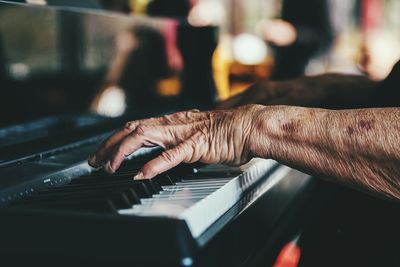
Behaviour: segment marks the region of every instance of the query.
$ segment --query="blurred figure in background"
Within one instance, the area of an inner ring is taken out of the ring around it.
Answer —
[[[266,41],[274,47],[275,53],[275,64],[272,77],[271,78],[277,80],[289,79],[303,75],[306,67],[310,59],[320,53],[328,50],[332,43],[334,36],[334,32],[329,13],[329,0],[283,0],[281,19],[261,21],[256,27],[257,33]]]
[[[125,110],[121,110],[115,114],[109,112],[111,101],[118,101],[123,109],[127,107],[130,109],[141,110],[152,104],[157,102],[159,95],[157,91],[157,83],[162,79],[170,75],[171,69],[168,63],[168,59],[165,40],[162,34],[153,28],[145,26],[137,26],[127,31],[119,33],[116,39],[116,49],[114,59],[111,65],[103,87],[97,94],[91,105],[91,110],[100,114],[117,116],[122,115]],[[133,110],[126,110],[130,112]]]

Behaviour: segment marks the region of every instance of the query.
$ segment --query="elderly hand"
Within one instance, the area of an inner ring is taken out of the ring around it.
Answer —
[[[90,165],[96,167],[103,165],[108,172],[115,172],[126,157],[142,147],[161,146],[166,150],[159,156],[145,164],[135,179],[151,178],[174,167],[182,162],[191,163],[199,161],[207,164],[218,163],[237,165],[243,164],[251,159],[253,153],[252,148],[252,143],[256,135],[254,129],[255,121],[264,107],[257,105],[249,105],[237,109],[206,112],[202,112],[195,110],[177,113],[158,118],[154,118],[129,122],[121,129],[104,142],[95,154],[89,160]]]

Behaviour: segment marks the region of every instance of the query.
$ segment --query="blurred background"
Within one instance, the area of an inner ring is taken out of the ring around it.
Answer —
[[[220,98],[224,99],[245,89],[252,83],[261,79],[289,79],[304,74],[310,75],[327,72],[364,73],[374,80],[383,79],[390,71],[393,65],[400,57],[400,1],[396,0],[256,0],[249,1],[243,0],[123,0],[118,1],[104,0],[99,2],[105,8],[132,14],[156,16],[177,17],[186,16],[189,23],[197,26],[214,25],[220,28],[218,45],[213,55],[213,72]]]
[[[168,102],[170,108],[188,102],[187,107],[198,107],[201,103],[206,109],[216,102],[241,92],[255,82],[266,79],[277,80],[293,79],[302,75],[313,75],[328,72],[357,73],[366,75],[375,80],[383,79],[390,71],[393,65],[400,57],[400,0],[177,0],[17,0],[0,2],[23,2],[39,6],[35,9],[3,5],[0,11],[0,78],[4,75],[3,87],[13,88],[3,100],[0,110],[15,117],[26,118],[26,114],[39,114],[38,108],[27,101],[22,105],[25,109],[12,111],[12,99],[20,101],[22,93],[29,99],[25,92],[35,92],[30,88],[50,88],[44,94],[42,106],[49,105],[44,114],[88,108],[92,111],[107,116],[119,116],[131,107],[138,109],[151,104]],[[57,9],[48,10],[38,8],[44,5],[67,8],[62,11]],[[78,15],[67,12],[77,7],[82,8]],[[77,92],[66,97],[73,87]],[[74,101],[78,93],[81,101]],[[147,17],[158,18],[149,22]],[[72,101],[77,105],[71,108]],[[156,101],[161,96],[163,101]]]

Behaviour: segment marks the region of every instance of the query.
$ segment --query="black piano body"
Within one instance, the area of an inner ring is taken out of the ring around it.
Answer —
[[[147,184],[134,184],[126,179],[127,174],[117,174],[116,181],[87,165],[86,158],[105,137],[127,120],[156,116],[175,111],[193,108],[211,108],[217,100],[211,69],[211,57],[217,43],[218,29],[214,27],[195,27],[180,19],[137,17],[87,9],[48,7],[0,2],[0,137],[0,257],[5,266],[29,264],[53,265],[174,266],[265,266],[272,265],[281,247],[307,228],[325,202],[332,202],[332,196],[340,190],[313,179],[305,174],[269,160],[257,162],[249,167],[235,168],[224,166],[183,165]],[[134,202],[149,205],[153,198],[160,197],[172,187],[196,185],[207,182],[206,190],[200,194],[203,204],[196,208],[194,214],[182,215],[173,210],[170,214],[164,210],[151,213],[146,209],[120,208]],[[115,88],[123,91],[126,110],[112,118],[87,111],[98,107],[103,93]],[[126,163],[127,169],[133,169],[160,151],[149,150],[133,156]],[[70,193],[77,188],[90,193],[96,201],[83,195]],[[60,202],[58,189],[68,194],[68,203]],[[110,186],[96,180],[92,185],[93,177],[110,182]],[[215,202],[209,198],[216,195],[223,199]],[[91,185],[99,190],[94,196]],[[197,215],[205,213],[200,220]]]

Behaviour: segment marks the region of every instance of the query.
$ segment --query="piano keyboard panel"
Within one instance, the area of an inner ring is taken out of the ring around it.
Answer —
[[[273,169],[276,164],[273,160],[255,159],[240,167],[231,167],[220,165],[210,165],[202,167],[178,168],[149,180],[134,181],[133,178],[144,164],[143,160],[127,160],[115,174],[109,174],[101,170],[96,170],[89,174],[74,178],[67,184],[50,187],[35,194],[21,199],[12,203],[14,207],[81,211],[111,214],[123,216],[160,217],[170,218],[185,221],[194,237],[198,237],[215,221],[221,216],[241,198],[246,191]]]

